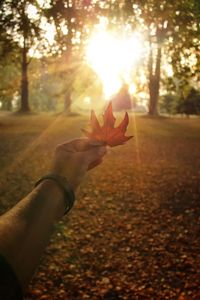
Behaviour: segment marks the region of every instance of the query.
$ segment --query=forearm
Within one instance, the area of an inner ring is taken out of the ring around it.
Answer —
[[[22,286],[26,286],[39,262],[42,253],[48,241],[53,228],[53,224],[64,214],[64,199],[62,191],[52,180],[45,180],[35,189],[8,212],[0,218],[0,254],[4,255],[13,268]]]
[[[0,254],[4,256],[8,262],[12,267],[20,282],[22,287],[26,286],[39,262],[42,253],[48,241],[53,228],[53,224],[73,205],[74,197],[69,188],[64,186],[56,180],[55,181],[45,179],[42,183],[27,196],[23,199],[7,213],[0,218]],[[102,146],[92,145],[90,140],[86,139],[77,139],[70,142],[65,143],[57,147],[51,169],[51,173],[57,176],[63,176],[67,178],[70,187],[76,190],[88,169],[95,165],[99,164],[106,152],[106,148]],[[64,202],[68,199],[68,203]]]

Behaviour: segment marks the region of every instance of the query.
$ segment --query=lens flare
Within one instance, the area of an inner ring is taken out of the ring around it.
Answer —
[[[107,31],[102,31],[94,34],[89,41],[87,46],[86,53],[86,58],[88,62],[100,78],[103,84],[104,88],[105,98],[109,99],[108,98],[112,95],[118,91],[123,82],[134,85],[132,77],[133,71],[140,59],[143,52],[143,46],[142,39],[136,34],[132,34],[132,36],[126,37],[117,37],[116,34],[113,34]]]

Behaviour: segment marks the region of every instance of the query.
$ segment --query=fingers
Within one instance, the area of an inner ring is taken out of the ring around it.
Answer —
[[[99,160],[94,161],[91,163],[90,164],[88,167],[88,170],[92,169],[99,165],[99,163],[100,165],[103,160],[102,158],[97,159]]]
[[[107,143],[103,141],[99,141],[91,140],[89,141],[89,145],[94,146],[105,146],[106,144]]]
[[[102,162],[102,158],[106,153],[106,147],[101,145],[105,144],[104,143],[97,141],[92,141],[88,139],[85,138],[81,139],[76,139],[66,143],[60,145],[56,148],[56,152],[59,158],[62,152],[64,156],[63,160],[63,164],[66,159],[66,158],[71,161],[74,165],[74,168],[84,169],[86,171],[93,168],[98,165]]]
[[[107,151],[105,146],[100,146],[102,147],[97,146],[99,147],[93,147],[93,148],[89,150],[84,153],[85,159],[89,167],[93,162],[100,160],[105,155]]]
[[[84,138],[82,139],[78,139],[73,141],[74,149],[78,152],[80,152],[87,151],[95,147],[97,147],[104,146],[105,144],[104,142],[100,141],[96,141]]]
[[[90,150],[90,149],[95,147],[104,146],[105,144],[104,142],[100,141],[95,141],[85,138],[81,138],[79,139],[75,139],[71,141],[61,144],[57,146],[56,151],[58,151],[62,150],[68,152],[81,152]]]

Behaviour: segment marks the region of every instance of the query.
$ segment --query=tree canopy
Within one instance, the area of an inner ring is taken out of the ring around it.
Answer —
[[[34,106],[43,109],[45,105],[34,105],[39,101],[48,102],[45,98],[62,98],[68,110],[77,92],[77,87],[82,88],[78,81],[89,82],[85,85],[94,85],[89,90],[101,91],[101,85],[110,84],[106,78],[104,82],[95,67],[96,76],[100,78],[95,82],[90,80],[91,73],[86,71],[85,75],[90,77],[80,78],[80,73],[84,75],[80,68],[87,63],[86,50],[92,34],[103,25],[105,31],[115,35],[115,40],[119,37],[124,38],[136,34],[141,37],[144,49],[140,48],[140,59],[128,76],[129,77],[128,86],[135,85],[135,92],[134,97],[139,97],[142,93],[146,95],[146,103],[150,115],[157,115],[159,111],[159,104],[164,94],[171,93],[176,96],[168,99],[182,99],[184,87],[188,85],[197,90],[199,89],[198,83],[200,76],[198,71],[200,67],[200,44],[198,39],[200,32],[200,5],[198,0],[159,1],[151,0],[136,1],[131,0],[117,1],[86,1],[54,0],[49,2],[33,0],[28,1],[2,0],[0,4],[0,31],[1,35],[0,44],[1,59],[0,59],[2,71],[5,75],[2,81],[1,96],[1,103],[6,102],[17,94],[21,96],[21,104],[19,108],[23,111],[29,111],[33,99]],[[40,79],[44,77],[43,71],[44,61],[51,66],[57,66],[56,70],[52,71],[53,67],[46,68],[46,76],[47,82],[42,87],[39,83]],[[137,49],[137,41],[134,49],[128,53],[130,62]],[[126,80],[123,73],[121,80],[121,86],[116,87],[116,94]],[[112,83],[114,70],[111,74],[108,64],[108,72]],[[102,41],[100,47],[107,49],[106,41]],[[31,60],[35,67],[28,68]],[[21,85],[18,77],[21,68]],[[116,58],[115,66],[121,62]],[[33,77],[35,81],[34,84],[29,82]],[[41,90],[44,96],[39,100]],[[106,74],[106,65],[103,76]],[[76,91],[74,94],[74,86],[76,86]],[[95,49],[101,53],[100,49]],[[56,90],[52,94],[51,90]]]

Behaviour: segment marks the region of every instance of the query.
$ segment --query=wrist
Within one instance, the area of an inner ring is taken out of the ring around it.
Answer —
[[[54,182],[63,194],[65,203],[65,210],[64,214],[66,214],[70,211],[73,206],[75,200],[75,196],[74,192],[69,183],[67,179],[65,177],[55,174],[51,173],[42,177],[36,182],[35,186],[39,185],[42,182],[47,180],[52,181]]]
[[[65,197],[63,192],[59,187],[53,180],[49,179],[46,179],[41,182],[35,187],[35,190],[39,192],[40,198],[42,198],[42,201],[44,201],[48,202],[49,207],[53,207],[52,208],[55,213],[55,218],[58,219],[59,219],[64,215],[65,211]]]

